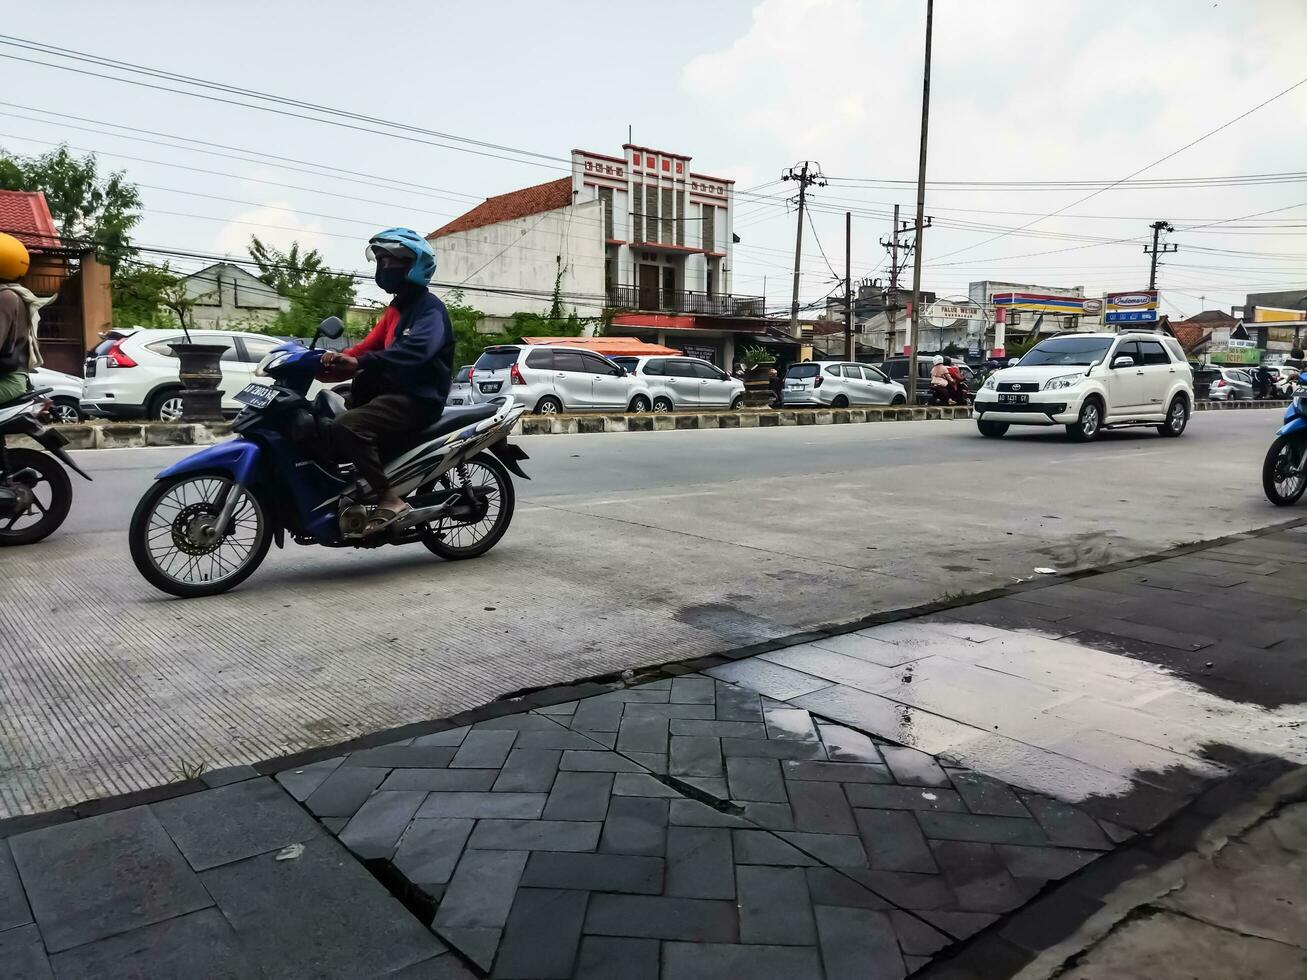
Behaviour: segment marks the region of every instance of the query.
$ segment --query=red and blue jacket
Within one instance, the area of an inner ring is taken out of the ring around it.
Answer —
[[[451,386],[455,343],[448,313],[443,303],[427,289],[396,296],[363,341],[342,352],[358,359],[361,373],[367,374],[385,390],[409,395],[433,403],[443,410]]]

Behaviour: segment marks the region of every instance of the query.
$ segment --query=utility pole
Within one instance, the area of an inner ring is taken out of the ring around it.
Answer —
[[[933,0],[927,0],[923,79],[923,92],[918,181],[915,224],[916,234],[913,275],[913,296],[911,316],[907,396],[909,406],[915,407],[917,392],[917,361],[920,312],[921,278],[924,229],[924,205],[927,156],[930,77],[933,16]]]
[[[900,206],[895,204],[890,239],[880,239],[881,246],[889,250],[891,254],[889,280],[889,287],[884,298],[884,308],[887,313],[887,332],[885,346],[885,353],[887,357],[892,355],[895,343],[896,331],[896,313],[902,308],[899,303],[899,278],[906,264],[907,255],[912,254],[915,248],[915,239],[917,228],[911,223],[899,219]],[[911,233],[915,237],[906,245],[900,246],[899,238]],[[926,218],[924,227],[929,228],[932,224],[932,219]],[[900,259],[900,251],[901,247],[904,253],[902,263]]]
[[[851,281],[851,212],[846,211],[846,273],[845,277],[846,299],[845,327],[846,337],[846,360],[851,361],[855,360],[855,343],[853,331],[854,311],[854,305]]]
[[[1149,291],[1155,290],[1159,254],[1169,254],[1178,251],[1178,245],[1173,243],[1159,246],[1159,237],[1162,232],[1174,232],[1174,227],[1163,219],[1150,224],[1153,233],[1152,240],[1152,247],[1144,246],[1144,253],[1151,255],[1149,283]]]
[[[806,204],[806,190],[811,185],[826,186],[826,181],[820,171],[820,165],[813,161],[803,161],[782,175],[782,180],[796,180],[799,184],[799,192],[797,196],[797,218],[790,329],[791,335],[797,339],[802,338],[798,322],[802,238]]]

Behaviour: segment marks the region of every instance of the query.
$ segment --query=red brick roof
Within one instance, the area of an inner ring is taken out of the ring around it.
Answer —
[[[483,203],[431,233],[427,238],[435,238],[566,207],[572,203],[572,181],[570,176],[556,180],[489,198]]]
[[[1200,322],[1196,322],[1192,320],[1184,322],[1178,322],[1171,324],[1174,333],[1186,353],[1195,351],[1205,340],[1210,338],[1211,331],[1210,326]]]
[[[19,239],[29,248],[48,248],[61,246],[58,231],[42,192],[0,191],[0,232],[8,233]]]

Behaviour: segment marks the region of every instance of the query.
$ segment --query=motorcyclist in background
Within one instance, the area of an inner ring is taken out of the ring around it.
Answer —
[[[357,472],[377,494],[379,504],[367,529],[369,534],[384,528],[412,508],[390,487],[383,466],[383,453],[435,422],[443,410],[450,389],[455,342],[445,305],[427,288],[437,265],[431,247],[421,235],[411,229],[393,228],[378,233],[368,242],[367,257],[376,263],[375,282],[394,298],[363,341],[339,353],[329,350],[322,357],[321,380],[353,379],[346,412],[334,419],[328,430],[331,447],[337,456],[353,462]]]

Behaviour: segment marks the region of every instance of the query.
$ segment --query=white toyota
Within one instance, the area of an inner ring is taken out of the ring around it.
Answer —
[[[977,394],[973,413],[982,436],[1001,437],[1011,425],[1063,426],[1078,441],[1091,441],[1105,428],[1129,426],[1155,426],[1163,436],[1177,437],[1183,433],[1194,405],[1192,373],[1178,342],[1169,335],[1139,330],[1116,333],[1066,333],[1043,340],[1021,357],[1016,365],[991,374]]]

